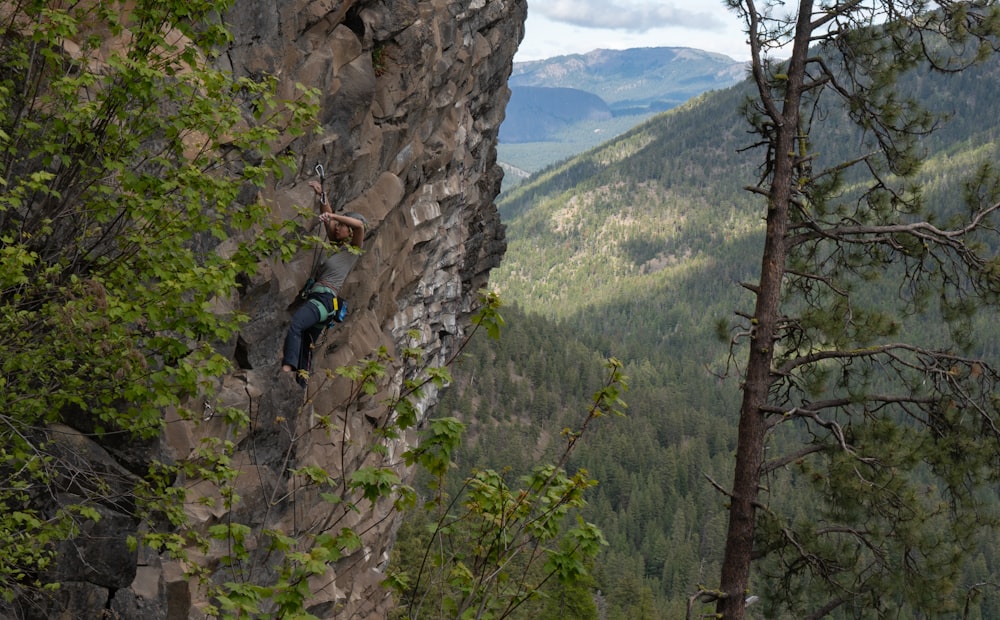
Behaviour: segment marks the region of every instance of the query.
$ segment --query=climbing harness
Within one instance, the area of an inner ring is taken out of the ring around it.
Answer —
[[[328,327],[335,323],[343,322],[346,317],[347,311],[347,302],[333,294],[332,303],[332,310],[327,308],[323,301],[315,297],[308,297],[308,302],[314,305],[319,312],[320,319],[317,323],[322,324]],[[310,292],[311,294],[328,292],[333,293],[332,289],[322,286],[313,286]]]

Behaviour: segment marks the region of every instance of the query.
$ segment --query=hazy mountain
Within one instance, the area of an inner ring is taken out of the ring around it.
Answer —
[[[745,78],[745,65],[721,54],[686,48],[658,47],[623,50],[601,50],[515,64],[509,83],[512,95],[500,133],[500,160],[510,168],[507,180],[521,178],[552,163],[576,155],[632,128],[655,114],[675,107],[701,93],[730,86]]]
[[[657,47],[622,50],[596,50],[583,54],[561,56],[543,60],[515,63],[509,84],[513,90],[523,86],[569,87],[592,92],[607,102],[616,113],[632,110],[636,112],[669,109],[703,92],[730,86],[746,77],[746,65],[722,54],[687,48]]]
[[[606,121],[612,117],[611,109],[604,100],[595,94],[574,88],[558,87],[554,88],[527,86],[523,86],[512,90],[511,98],[506,109],[506,118],[500,129],[500,140],[509,143],[536,142],[540,136],[549,136],[570,125],[584,121]]]

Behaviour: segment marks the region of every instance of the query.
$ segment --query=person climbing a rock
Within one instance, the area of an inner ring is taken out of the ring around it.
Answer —
[[[305,376],[297,371],[309,371],[312,345],[322,333],[330,313],[334,313],[338,293],[358,258],[363,244],[367,222],[361,214],[354,212],[339,214],[333,212],[320,181],[312,181],[308,184],[315,191],[321,206],[320,220],[325,226],[328,238],[336,247],[332,254],[318,266],[313,275],[314,281],[310,288],[304,292],[308,301],[302,304],[294,311],[283,346],[282,371],[299,373],[296,378],[300,385],[305,385]]]

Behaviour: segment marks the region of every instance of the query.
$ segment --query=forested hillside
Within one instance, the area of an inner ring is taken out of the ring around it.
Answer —
[[[471,423],[470,441],[458,459],[459,467],[510,467],[515,474],[536,460],[586,404],[597,383],[601,359],[611,355],[623,360],[630,385],[626,418],[603,420],[576,453],[572,466],[586,468],[601,483],[591,494],[585,517],[602,527],[610,543],[594,572],[607,619],[681,618],[696,585],[716,580],[725,530],[724,497],[711,483],[730,484],[739,393],[726,341],[717,334],[736,310],[748,310],[749,295],[739,283],[755,281],[759,269],[763,206],[743,188],[757,181],[756,159],[741,150],[751,145],[740,111],[748,91],[744,85],[702,96],[568,162],[544,171],[502,198],[510,245],[504,264],[490,281],[510,304],[507,333],[498,343],[476,342],[457,371],[456,387],[442,404],[440,414],[456,414]],[[994,109],[1000,83],[1000,66],[996,63],[952,77],[921,74],[900,85],[932,108],[950,114],[948,125],[924,143],[927,156],[924,171],[926,197],[943,217],[960,206],[960,176],[981,159],[997,159],[1000,133]],[[831,108],[813,145],[818,167],[843,158],[860,143],[841,120],[843,112]],[[967,583],[996,583],[1000,574],[1000,544],[986,535],[967,554]],[[969,319],[978,354],[998,355],[994,316],[980,315]],[[1000,618],[1000,592],[985,587],[969,603],[968,618]],[[934,337],[939,327],[933,314],[898,318],[906,331]],[[895,294],[891,278],[870,282],[872,299]],[[808,506],[787,506],[787,510],[808,511]]]

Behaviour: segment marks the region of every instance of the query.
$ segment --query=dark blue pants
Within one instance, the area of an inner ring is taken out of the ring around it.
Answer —
[[[290,366],[295,370],[311,370],[312,346],[321,334],[324,328],[324,324],[320,323],[320,314],[314,303],[307,301],[297,308],[293,314],[284,343],[282,363]],[[309,297],[319,299],[324,304],[329,312],[332,308],[333,294],[317,294]]]

